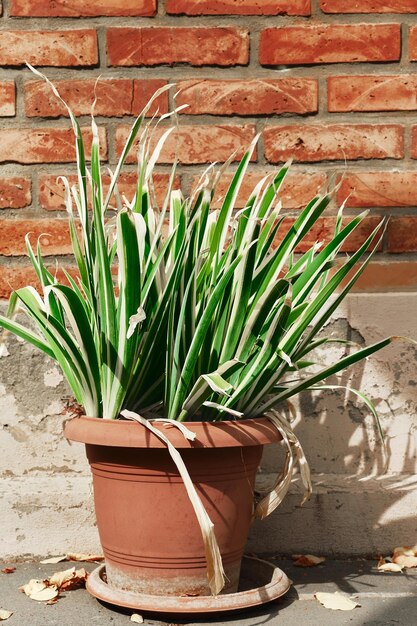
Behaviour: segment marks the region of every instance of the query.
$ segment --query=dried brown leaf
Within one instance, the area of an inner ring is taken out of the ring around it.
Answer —
[[[401,572],[403,568],[402,567],[401,565],[387,561],[382,557],[380,557],[377,566],[378,571],[391,572]]]
[[[2,569],[1,568],[1,572],[5,574],[10,574],[16,571],[16,567],[7,567]]]
[[[299,567],[312,567],[320,564],[325,561],[325,557],[319,557],[309,554],[304,555],[293,555],[293,565]]]
[[[0,609],[0,621],[3,621],[9,619],[13,613],[14,612],[3,609]]]
[[[417,567],[417,556],[397,553],[392,558],[393,563],[397,564],[403,568],[413,568]]]
[[[56,586],[52,585],[45,588],[37,592],[30,594],[29,597],[34,600],[41,602],[46,602],[56,598],[60,594]]]
[[[131,615],[130,621],[139,624],[143,624],[144,622],[144,618],[139,614],[135,613]]]
[[[338,592],[331,593],[319,592],[315,594],[316,599],[326,608],[334,610],[339,610],[346,611],[355,609],[356,607],[360,607],[360,604],[359,604]]]
[[[41,564],[56,564],[60,562],[68,560],[66,555],[62,555],[64,556],[60,556],[48,558],[40,561]]]
[[[54,585],[61,591],[68,591],[84,586],[85,582],[87,578],[88,574],[84,568],[81,568],[77,570],[73,567],[64,571],[56,572],[51,576],[49,580],[49,584]]]
[[[104,560],[104,556],[102,555],[89,554],[77,553],[68,553],[66,556],[69,561],[93,562],[100,562]]]
[[[49,578],[49,584],[56,585],[59,589],[63,583],[73,578],[73,577],[75,573],[75,567],[62,571],[56,572]]]
[[[43,581],[35,579],[31,579],[28,583],[20,587],[19,590],[23,592],[28,596],[30,596],[34,593],[41,591],[47,587],[48,585],[47,581]]]

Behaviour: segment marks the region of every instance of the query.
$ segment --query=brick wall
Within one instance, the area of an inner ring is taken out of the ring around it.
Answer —
[[[291,217],[334,173],[345,176],[330,212],[323,218],[314,236],[323,240],[330,234],[338,204],[348,197],[347,214],[369,207],[370,214],[347,248],[352,250],[369,232],[381,216],[391,216],[382,247],[358,287],[367,291],[416,288],[417,284],[417,70],[417,0],[172,0],[4,0],[0,22],[0,222],[0,297],[6,297],[11,289],[34,279],[25,258],[24,235],[30,230],[34,236],[41,234],[45,254],[69,254],[62,186],[56,182],[57,175],[74,173],[74,152],[70,125],[64,111],[45,84],[35,79],[24,66],[25,59],[44,70],[80,118],[88,137],[90,108],[96,76],[101,75],[96,112],[103,139],[103,159],[111,166],[115,162],[128,126],[153,91],[167,82],[175,82],[181,91],[176,102],[190,104],[183,116],[179,137],[182,161],[178,182],[188,191],[206,162],[225,160],[234,149],[240,155],[257,131],[262,134],[245,191],[265,173],[292,156],[295,162],[283,190],[282,202]],[[162,154],[158,187],[163,190],[174,151],[171,143]],[[122,181],[127,194],[131,194],[134,166],[130,164]],[[173,105],[165,94],[159,103],[161,112]]]

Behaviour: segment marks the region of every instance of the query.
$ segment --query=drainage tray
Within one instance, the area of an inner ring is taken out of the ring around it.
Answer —
[[[276,599],[285,594],[291,586],[291,582],[283,571],[270,562],[256,558],[245,556],[242,562],[241,574],[238,592],[215,596],[168,596],[143,594],[114,589],[105,582],[105,565],[101,565],[89,575],[86,586],[89,593],[100,600],[110,604],[152,613],[181,614],[213,613],[239,610],[264,604]]]

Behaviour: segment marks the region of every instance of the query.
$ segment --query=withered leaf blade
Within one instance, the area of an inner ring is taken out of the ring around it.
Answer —
[[[139,624],[143,624],[144,622],[142,615],[135,613],[133,615],[132,613],[130,620],[131,622]]]
[[[16,571],[16,567],[6,567],[2,569],[1,568],[1,572],[5,574],[10,574]]]
[[[299,567],[313,567],[319,565],[325,561],[325,557],[320,557],[309,554],[304,555],[293,555],[293,565]]]
[[[330,593],[322,592],[317,592],[315,595],[316,599],[326,608],[334,610],[340,610],[345,611],[352,610],[361,605],[354,601],[353,601],[339,592]]]
[[[29,597],[33,600],[40,602],[45,602],[50,601],[56,598],[59,594],[58,588],[53,585],[45,588],[37,592],[32,593]]]
[[[3,609],[0,609],[0,621],[4,621],[10,618],[13,613],[14,612]]]

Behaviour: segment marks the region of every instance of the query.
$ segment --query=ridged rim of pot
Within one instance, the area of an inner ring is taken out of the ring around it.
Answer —
[[[208,422],[186,422],[185,425],[197,435],[196,440],[192,442],[186,439],[179,429],[162,423],[153,422],[153,426],[169,437],[172,444],[177,448],[193,448],[202,447],[206,448],[237,447],[275,443],[283,439],[270,420],[266,417],[259,418],[236,421]],[[87,444],[118,447],[141,448],[166,448],[165,444],[158,437],[136,422],[120,420],[109,420],[80,416],[67,421],[64,428],[65,437],[70,440]]]

